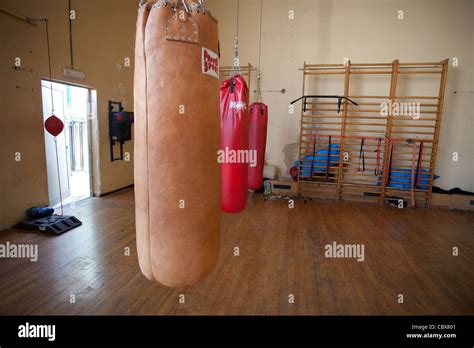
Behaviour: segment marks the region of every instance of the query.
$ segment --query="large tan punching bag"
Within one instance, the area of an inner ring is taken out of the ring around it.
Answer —
[[[137,247],[140,268],[147,278],[174,287],[190,285],[197,282],[211,272],[218,258],[220,223],[220,166],[217,161],[217,152],[220,147],[219,86],[218,71],[218,39],[217,22],[201,4],[172,1],[148,1],[139,8],[136,36],[134,89],[135,117],[135,140],[134,167]]]

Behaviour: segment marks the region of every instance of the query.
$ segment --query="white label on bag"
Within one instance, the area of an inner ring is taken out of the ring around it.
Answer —
[[[245,102],[243,101],[230,101],[229,109],[236,109],[238,111],[242,110],[246,110],[247,106]]]
[[[219,78],[219,72],[218,55],[212,51],[206,48],[202,47],[202,73],[205,74],[212,76],[216,78]]]

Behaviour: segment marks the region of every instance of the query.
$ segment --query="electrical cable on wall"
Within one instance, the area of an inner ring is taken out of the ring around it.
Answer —
[[[262,90],[261,87],[261,79],[262,75],[261,68],[261,60],[262,42],[262,38],[263,16],[263,0],[260,0],[260,12],[259,35],[259,42],[258,47],[259,45],[258,54],[258,61],[257,72],[258,70],[257,79],[257,85],[255,90],[252,91],[255,93],[255,102],[263,101],[262,91],[263,92],[274,92],[283,94],[287,91],[286,90],[285,88],[274,90],[271,89],[267,90]]]
[[[28,213],[28,219],[22,221],[18,226],[28,230],[37,229],[58,235],[82,225],[82,222],[74,216],[65,216],[64,213],[60,174],[58,149],[57,140],[57,136],[62,133],[64,129],[64,122],[54,114],[54,100],[52,72],[51,56],[49,30],[49,20],[44,17],[27,17],[20,15],[12,14],[7,11],[2,10],[0,11],[20,20],[32,25],[38,25],[35,23],[45,23],[48,64],[48,69],[49,77],[44,79],[50,81],[51,111],[51,115],[44,121],[44,127],[47,132],[54,137],[55,153],[57,169],[61,215],[55,215],[53,209],[52,215],[43,216],[39,218],[35,215],[34,211],[52,210],[49,209],[34,207],[28,210],[32,215]]]
[[[54,100],[53,96],[52,77],[52,73],[51,62],[50,51],[49,32],[48,23],[48,19],[44,19],[45,24],[46,28],[47,49],[48,56],[49,74],[50,87],[51,99],[51,109],[52,109],[51,113],[54,114]]]
[[[61,216],[64,216],[61,186],[60,172],[59,165],[59,160],[57,142],[57,136],[61,133],[64,128],[64,124],[58,117],[54,115],[54,96],[52,82],[53,84],[52,77],[51,54],[50,51],[49,28],[48,24],[49,20],[46,18],[32,18],[26,17],[26,21],[30,23],[38,22],[44,22],[46,31],[46,39],[48,60],[49,80],[50,84],[51,106],[51,115],[45,122],[45,128],[54,138],[55,148],[55,152],[57,169],[59,192],[60,204],[61,212]]]
[[[78,80],[85,80],[86,76],[85,72],[78,70],[74,67],[74,58],[73,41],[73,37],[72,22],[75,17],[75,12],[72,7],[72,0],[68,0],[68,16],[69,38],[69,44],[70,62],[70,66],[63,66],[63,76],[67,78]]]
[[[72,27],[71,10],[72,12],[71,4],[71,0],[68,0],[68,6],[69,12],[68,10],[69,28],[69,36],[70,54],[70,58],[71,68],[74,69],[73,50],[73,40]]]

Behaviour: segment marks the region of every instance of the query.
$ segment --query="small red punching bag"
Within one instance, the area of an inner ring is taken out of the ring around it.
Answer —
[[[55,137],[57,136],[63,131],[64,127],[63,121],[53,114],[46,120],[44,125],[46,130],[52,135]]]
[[[256,190],[260,189],[263,183],[263,172],[265,156],[267,130],[268,116],[268,108],[266,104],[257,101],[250,106],[249,119],[249,149],[250,157],[254,162],[249,163],[248,174],[248,188],[252,190]]]
[[[220,90],[221,130],[221,168],[222,190],[221,207],[223,212],[235,213],[244,209],[246,205],[247,197],[248,163],[249,128],[248,117],[248,99],[249,101],[248,88],[245,80],[242,76],[238,75],[226,80],[222,83]]]

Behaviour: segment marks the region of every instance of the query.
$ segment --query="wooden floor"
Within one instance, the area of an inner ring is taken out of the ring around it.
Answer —
[[[338,203],[330,201],[296,202],[295,209],[290,209],[283,200],[265,200],[260,196],[251,197],[246,210],[240,214],[223,216],[221,253],[217,268],[212,274],[195,286],[179,289],[170,289],[148,281],[140,272],[135,248],[133,191],[129,189],[101,198],[94,198],[77,204],[73,212],[83,221],[83,226],[58,237],[16,230],[0,232],[0,243],[38,243],[40,259],[35,263],[22,259],[0,259],[0,314],[113,314],[178,315],[309,314],[474,314],[474,213],[443,210],[407,209],[403,210],[359,203]],[[353,259],[332,259],[324,257],[324,245],[334,242],[351,244],[360,243],[365,244],[365,262],[358,262]],[[179,294],[185,294],[185,304],[179,304]],[[130,247],[131,256],[124,256],[124,247]],[[288,294],[294,294],[295,303],[288,303]],[[404,295],[404,304],[397,303],[399,293]],[[233,256],[235,246],[240,247],[240,256]],[[452,256],[452,249],[459,247],[459,256]],[[76,303],[69,303],[71,293],[75,295]]]

